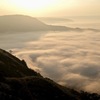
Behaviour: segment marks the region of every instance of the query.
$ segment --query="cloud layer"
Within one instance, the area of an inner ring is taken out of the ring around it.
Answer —
[[[40,38],[39,40],[35,41],[31,41],[27,42],[24,48],[19,50],[14,54],[18,56],[19,56],[27,61],[29,66],[34,69],[40,72],[43,76],[48,77],[55,80],[57,82],[66,86],[75,88],[80,89],[91,92],[95,92],[100,93],[100,84],[99,86],[100,80],[100,33],[98,32],[96,33],[89,31],[85,32],[73,32],[49,33]]]

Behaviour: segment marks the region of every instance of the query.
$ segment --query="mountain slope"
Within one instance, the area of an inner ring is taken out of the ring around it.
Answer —
[[[48,25],[33,17],[28,16],[24,15],[6,15],[4,16],[0,16],[0,32],[25,32],[40,31],[85,31],[87,30],[92,31],[96,31],[96,32],[100,31],[100,30],[96,29],[86,28],[88,29],[77,28],[73,28],[64,26],[56,25]]]
[[[22,61],[15,57],[9,53],[1,49],[0,50],[0,74],[1,74],[5,77],[17,77],[30,76],[34,75],[35,76],[41,76],[41,75],[32,70],[28,68],[24,60],[22,60]]]
[[[33,31],[42,30],[40,31],[44,30],[48,30],[47,27],[48,26],[35,18],[29,16],[21,15],[7,15],[5,16],[0,16],[0,32],[10,32],[8,31],[13,32],[13,31],[16,32],[22,32]]]
[[[67,31],[72,30],[72,31],[76,29],[68,27],[62,26],[48,25],[44,23],[33,17],[28,16],[24,15],[6,15],[4,16],[0,16],[0,32],[23,32],[38,31]],[[81,30],[83,29],[79,29],[79,31]]]
[[[26,64],[25,61],[22,61],[15,57],[9,53],[1,49],[0,50],[0,100],[100,100],[100,95],[96,94],[92,94],[85,92],[78,92],[72,89],[67,88],[60,85],[56,83],[50,79],[46,78],[43,78],[41,75],[34,71],[29,69]]]

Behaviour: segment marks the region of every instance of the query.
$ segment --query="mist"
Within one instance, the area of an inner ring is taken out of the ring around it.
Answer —
[[[100,60],[99,62],[100,56],[100,46],[99,48],[100,42],[100,32],[96,32],[86,31],[84,32],[60,32],[55,33],[51,32],[46,34],[36,41],[30,41],[26,42],[26,46],[24,48],[15,50],[15,55],[20,57],[21,58],[26,60],[29,66],[42,74],[43,76],[48,77],[65,86],[70,87],[77,89],[84,90],[90,92],[95,92],[100,93],[100,85],[99,87],[100,78],[99,80],[100,74]]]

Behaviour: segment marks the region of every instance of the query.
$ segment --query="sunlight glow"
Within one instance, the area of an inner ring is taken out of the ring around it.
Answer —
[[[70,15],[68,16],[75,16],[77,15],[82,16],[86,15],[84,16],[96,15],[94,16],[98,15],[97,16],[99,15],[100,17],[100,0],[0,0],[0,15],[7,14],[22,14],[36,16],[36,17],[39,16],[66,16]]]
[[[38,10],[46,8],[53,4],[55,1],[56,0],[12,0],[12,2],[10,2],[18,8],[18,9],[22,9],[21,8],[25,10]]]

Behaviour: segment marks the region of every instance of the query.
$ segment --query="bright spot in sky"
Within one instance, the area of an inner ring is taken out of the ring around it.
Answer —
[[[100,0],[0,0],[0,15],[9,14],[22,14],[36,16],[69,16],[67,15],[72,16],[77,16],[75,15],[82,16],[100,16]]]
[[[38,9],[36,10],[47,8],[51,5],[55,3],[56,0],[11,0],[11,4],[18,8],[18,9],[22,9],[21,8],[25,10]]]

